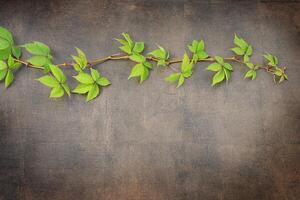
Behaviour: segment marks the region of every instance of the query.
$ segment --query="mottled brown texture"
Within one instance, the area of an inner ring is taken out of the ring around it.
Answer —
[[[177,89],[172,85],[165,83],[163,79],[171,71],[154,69],[150,78],[142,86],[127,78],[133,63],[126,61],[109,62],[97,67],[103,74],[111,79],[112,85],[103,91],[99,98],[87,105],[83,97],[74,95],[71,99],[48,100],[49,90],[33,80],[42,75],[41,71],[23,68],[16,74],[16,81],[8,90],[4,90],[4,84],[0,84],[0,200],[167,200],[300,200],[300,86],[300,3],[283,1],[227,1],[217,0],[205,1],[169,0],[161,1],[133,0],[99,1],[95,0],[69,1],[65,0],[45,1],[18,1],[8,0],[0,3],[0,24],[10,29],[20,44],[33,40],[42,41],[50,45],[54,52],[57,63],[70,60],[69,55],[74,53],[74,45],[87,52],[89,59],[118,52],[117,43],[111,40],[127,30],[137,40],[145,40],[149,51],[158,43],[172,51],[172,56],[180,57],[186,44],[197,37],[205,39],[207,50],[214,55],[232,55],[228,50],[232,45],[233,32],[238,33],[254,46],[253,62],[259,63],[263,62],[261,55],[265,50],[278,56],[281,63],[288,66],[289,81],[278,86],[273,83],[270,75],[260,71],[256,81],[243,80],[244,66],[235,65],[232,79],[228,85],[224,84],[215,88],[210,87],[211,73],[204,70],[207,64],[198,64],[193,75],[182,88]],[[67,75],[74,75],[73,70],[66,70]],[[70,80],[72,87],[75,82]]]

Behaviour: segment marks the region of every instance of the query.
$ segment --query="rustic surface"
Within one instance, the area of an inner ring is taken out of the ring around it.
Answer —
[[[211,73],[203,70],[207,64],[198,64],[193,75],[182,88],[176,90],[173,85],[165,83],[163,79],[171,71],[154,69],[149,80],[141,86],[134,80],[126,80],[133,64],[126,61],[109,62],[98,67],[114,84],[103,91],[100,98],[86,105],[83,97],[77,96],[60,100],[48,100],[49,90],[33,80],[43,74],[39,71],[22,68],[16,75],[16,81],[9,90],[4,90],[4,84],[0,84],[0,200],[96,200],[119,199],[182,200],[188,199],[207,200],[300,200],[300,145],[300,52],[300,3],[280,1],[223,1],[219,0],[203,1],[150,1],[146,0],[110,1],[87,0],[83,1],[1,1],[0,12],[0,24],[10,29],[20,44],[33,40],[43,41],[52,47],[58,64],[74,53],[74,46],[82,48],[91,59],[117,52],[117,43],[111,39],[118,36],[124,31],[131,33],[136,40],[146,40],[148,50],[153,49],[155,42],[171,50],[173,57],[182,56],[184,46],[193,39],[204,38],[208,52],[220,55],[232,55],[227,49],[231,47],[234,31],[246,38],[256,49],[252,60],[260,64],[263,60],[260,55],[266,50],[278,56],[281,63],[288,66],[289,81],[279,86],[274,85],[271,76],[261,71],[254,82],[242,78],[246,68],[236,65],[231,82],[212,89],[210,85]],[[67,70],[68,75],[72,75],[73,71]]]

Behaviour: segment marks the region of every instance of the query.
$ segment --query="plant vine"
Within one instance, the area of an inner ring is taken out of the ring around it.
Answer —
[[[235,34],[233,42],[236,45],[230,49],[235,55],[231,57],[212,56],[207,53],[205,49],[205,45],[203,40],[194,40],[187,46],[189,53],[185,52],[182,59],[175,59],[171,60],[169,52],[161,46],[157,45],[157,49],[144,55],[144,42],[140,41],[133,41],[131,37],[128,33],[122,33],[123,39],[115,39],[122,45],[118,48],[123,52],[111,55],[106,57],[93,60],[88,60],[85,53],[81,49],[76,48],[77,55],[71,55],[73,61],[59,64],[53,64],[53,57],[49,46],[41,42],[36,41],[27,43],[23,45],[15,45],[13,38],[12,33],[4,27],[0,27],[0,81],[4,81],[6,89],[14,82],[14,72],[22,66],[43,70],[45,75],[35,80],[52,89],[49,98],[58,98],[66,95],[71,96],[71,93],[83,95],[86,95],[86,101],[90,101],[94,99],[99,95],[102,88],[111,85],[109,79],[102,75],[99,71],[95,69],[95,66],[108,61],[115,60],[129,60],[135,63],[127,79],[138,78],[141,84],[148,79],[150,72],[153,68],[153,62],[159,67],[169,68],[172,72],[165,80],[171,83],[176,83],[177,87],[182,86],[186,80],[192,76],[194,66],[200,62],[208,62],[210,63],[206,69],[214,73],[212,77],[212,86],[225,82],[230,80],[233,69],[232,63],[237,63],[246,66],[247,70],[244,77],[254,80],[257,75],[257,71],[262,70],[272,75],[275,83],[280,83],[288,78],[286,71],[287,67],[279,67],[277,57],[269,53],[263,55],[266,61],[265,65],[260,65],[252,63],[250,59],[253,53],[253,48],[247,41]],[[78,84],[72,91],[67,82],[67,78],[62,69],[67,67],[72,67],[76,71],[76,75],[72,77],[79,82]],[[32,55],[30,58],[22,59],[22,48]],[[180,68],[173,66],[180,63]]]

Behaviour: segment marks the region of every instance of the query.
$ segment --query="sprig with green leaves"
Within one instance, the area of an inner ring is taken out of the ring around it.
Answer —
[[[288,79],[286,72],[286,67],[279,66],[279,61],[277,57],[269,53],[263,55],[267,62],[263,65],[254,64],[250,59],[253,53],[253,47],[244,39],[236,34],[234,36],[233,42],[236,46],[230,49],[236,54],[232,57],[212,56],[206,52],[205,47],[204,40],[194,40],[187,46],[188,54],[185,49],[182,59],[170,59],[170,54],[166,49],[159,45],[153,50],[145,54],[145,43],[142,41],[134,41],[128,33],[122,33],[123,39],[115,39],[122,45],[118,48],[123,52],[100,58],[89,60],[83,50],[76,48],[77,55],[72,55],[72,61],[66,62],[59,64],[54,64],[53,58],[50,47],[46,44],[36,41],[31,42],[20,45],[16,45],[10,31],[3,27],[0,27],[0,81],[5,82],[5,88],[9,87],[15,79],[14,72],[24,65],[29,68],[40,69],[44,71],[44,75],[37,79],[41,84],[51,88],[50,97],[55,98],[64,97],[64,93],[71,97],[71,93],[75,94],[86,95],[86,101],[90,101],[99,96],[101,89],[111,84],[108,78],[104,76],[94,67],[104,62],[116,60],[128,60],[135,63],[130,72],[128,79],[139,78],[139,83],[142,83],[149,78],[150,73],[154,66],[161,67],[164,69],[171,69],[173,72],[164,79],[168,82],[176,83],[178,89],[185,83],[186,79],[191,77],[197,63],[206,62],[210,62],[206,69],[213,72],[212,81],[213,86],[218,85],[226,81],[228,83],[233,72],[233,68],[232,63],[236,63],[241,66],[245,66],[246,68],[244,77],[254,80],[257,76],[258,71],[262,70],[273,75],[275,83],[280,83]],[[71,90],[67,82],[67,77],[62,70],[63,68],[70,69],[74,69],[74,78],[78,83],[74,89]],[[30,54],[30,58],[21,59],[23,47]],[[180,64],[180,67],[174,67],[175,64]]]
[[[231,76],[231,74],[233,70],[233,68],[231,64],[224,62],[224,58],[223,58],[219,56],[215,56],[214,58],[216,62],[213,63],[209,65],[206,69],[210,71],[216,72],[213,77],[212,82],[212,84],[213,86],[225,80],[228,82]]]

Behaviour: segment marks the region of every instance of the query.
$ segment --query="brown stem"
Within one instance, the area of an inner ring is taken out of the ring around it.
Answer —
[[[106,57],[88,61],[88,66],[90,67],[98,64],[103,63],[110,60],[128,60],[130,56],[118,53]],[[172,66],[171,65],[182,62],[183,61],[179,59],[176,59],[166,62],[166,66],[167,66],[172,70],[175,72],[176,72],[180,71]],[[15,61],[23,64],[28,67],[41,69],[45,69],[42,67],[38,67],[33,65],[26,61],[18,59],[15,59]],[[223,59],[226,61],[231,61],[236,62],[242,64],[246,64],[246,63],[233,56],[234,57],[228,57]],[[262,69],[266,71],[267,72],[272,73],[275,71],[269,66],[258,66],[259,68],[257,69]],[[199,60],[198,62],[213,62],[217,61],[213,57],[209,56],[208,58]],[[56,64],[56,66],[61,67],[70,67],[74,65],[76,63],[70,63],[64,62],[66,63]],[[160,60],[156,58],[151,56],[147,56],[146,59],[150,61],[154,61],[157,62]]]

